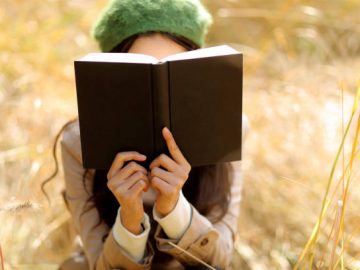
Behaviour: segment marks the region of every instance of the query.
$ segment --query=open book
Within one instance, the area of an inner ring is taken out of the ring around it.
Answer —
[[[163,153],[171,157],[161,131],[165,125],[170,129],[178,146],[192,167],[237,160],[241,159],[243,55],[228,45],[223,45],[170,55],[160,60],[149,55],[130,53],[90,53],[74,62],[82,155],[84,168],[109,169],[118,151],[137,151],[148,156],[142,164],[147,167],[155,157]]]

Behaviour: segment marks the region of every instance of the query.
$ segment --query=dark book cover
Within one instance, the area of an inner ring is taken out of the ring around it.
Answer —
[[[102,58],[106,53],[98,53],[96,59],[79,59],[74,62],[82,155],[84,168],[109,169],[117,153],[123,151],[137,151],[147,156],[146,161],[140,163],[147,168],[152,160],[163,152],[171,157],[161,131],[165,125],[170,129],[178,146],[192,167],[231,161],[241,160],[243,58],[242,54],[228,46],[225,45],[178,54],[159,61],[139,60],[129,61],[135,54],[118,54],[119,60],[106,61],[110,56]],[[121,60],[122,55],[128,59]]]

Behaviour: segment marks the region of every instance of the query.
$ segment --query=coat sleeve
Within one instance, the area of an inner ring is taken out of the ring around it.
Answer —
[[[82,181],[84,170],[82,163],[80,141],[73,124],[66,128],[60,141],[61,149],[61,153],[65,183],[65,195],[72,218],[75,229],[79,235],[82,242],[85,255],[88,261],[90,270],[121,269],[127,269],[142,270],[149,269],[154,255],[154,251],[149,240],[147,241],[145,253],[144,257],[141,263],[136,262],[116,241],[113,234],[113,228],[109,228],[103,220],[99,226],[95,226],[98,222],[100,218],[96,208],[92,207],[89,211],[85,211],[89,206],[86,202],[91,195],[91,189],[94,171],[90,171],[85,180],[85,189]],[[105,241],[102,240],[105,236]]]
[[[180,239],[169,239],[159,224],[156,229],[155,234],[156,243],[158,250],[172,255],[184,265],[196,265],[200,263],[198,262],[180,250],[167,243],[169,241],[173,243],[211,265],[223,269],[227,269],[230,265],[237,228],[241,197],[242,183],[240,167],[240,162],[231,162],[234,169],[231,174],[232,180],[231,193],[231,197],[228,211],[224,217],[217,223],[211,223],[209,217],[216,213],[213,210],[208,216],[204,216],[199,213],[195,207],[191,204],[192,212],[190,225]]]

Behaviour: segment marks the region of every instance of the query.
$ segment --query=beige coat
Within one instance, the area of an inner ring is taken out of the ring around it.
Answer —
[[[73,269],[85,269],[89,266],[89,270],[122,269],[131,269],[135,270],[146,269],[184,269],[182,265],[194,265],[199,263],[168,243],[170,241],[213,266],[223,269],[230,269],[229,265],[231,260],[239,213],[242,181],[240,171],[240,162],[232,162],[235,169],[232,175],[233,180],[229,210],[221,221],[213,224],[209,221],[208,217],[215,213],[214,211],[207,217],[201,215],[191,204],[192,210],[191,223],[180,240],[168,239],[160,225],[153,221],[152,215],[148,214],[151,220],[151,229],[146,246],[144,264],[136,263],[117,243],[110,228],[103,221],[97,228],[91,228],[98,222],[99,216],[97,210],[93,208],[80,216],[84,211],[83,207],[90,195],[85,191],[82,180],[83,173],[79,127],[79,123],[77,119],[65,129],[60,141],[65,183],[65,196],[75,229],[81,239],[87,267],[85,268],[78,267]],[[143,196],[144,205],[151,209],[154,199],[150,192],[145,192]],[[90,170],[85,183],[90,194],[94,170]],[[157,256],[168,257],[168,262],[156,263],[154,259]],[[108,235],[103,243],[102,237]],[[64,266],[60,269],[69,269]]]

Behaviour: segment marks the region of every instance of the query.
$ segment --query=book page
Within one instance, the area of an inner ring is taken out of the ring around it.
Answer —
[[[133,53],[90,53],[80,59],[79,60],[79,61],[100,62],[111,62],[130,63],[158,63],[159,61],[158,59],[152,56],[143,54]]]
[[[162,62],[176,60],[181,60],[199,58],[210,57],[214,56],[227,55],[234,54],[238,54],[239,52],[233,48],[227,45],[220,45],[218,46],[198,49],[196,50],[190,51],[174,54],[161,59],[160,61]]]

